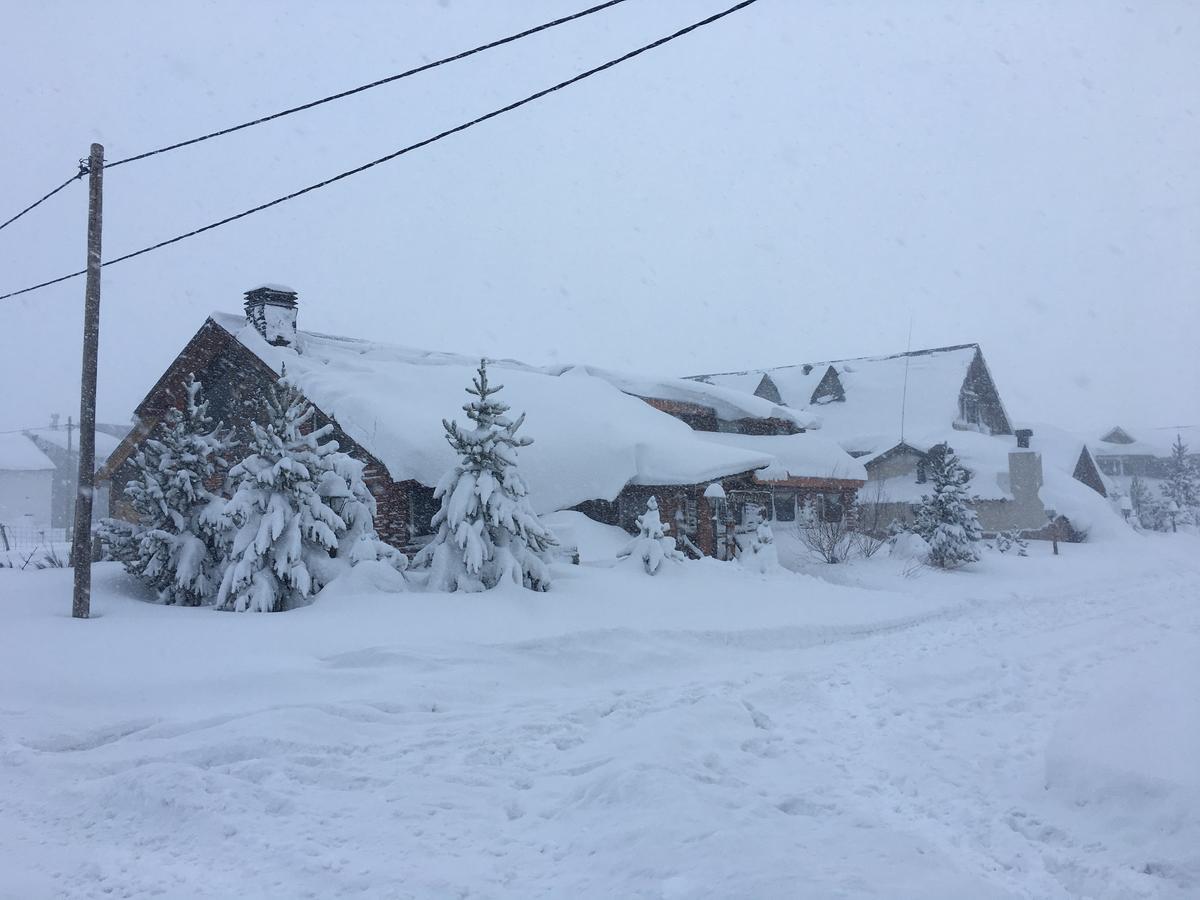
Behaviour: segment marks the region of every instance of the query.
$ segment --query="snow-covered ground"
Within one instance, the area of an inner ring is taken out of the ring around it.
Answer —
[[[471,597],[387,592],[392,573],[363,566],[301,611],[259,616],[156,606],[112,563],[97,566],[94,620],[69,619],[69,570],[0,571],[0,897],[26,900],[54,897],[594,897],[1179,898],[1200,896],[1200,560],[1195,535],[1131,536],[1126,541],[1065,546],[1057,559],[1036,542],[1028,559],[989,553],[979,566],[945,575],[889,559],[764,576],[712,561],[683,564],[650,579],[633,566],[586,562],[603,535],[575,522],[586,565],[559,567],[548,595],[511,589]]]

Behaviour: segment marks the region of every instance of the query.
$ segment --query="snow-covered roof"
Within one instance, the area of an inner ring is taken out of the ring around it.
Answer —
[[[1096,456],[1151,456],[1164,458],[1171,455],[1176,438],[1180,437],[1188,447],[1189,453],[1200,453],[1200,425],[1177,425],[1170,426],[1127,428],[1122,426],[1119,430],[1135,440],[1131,443],[1109,442],[1101,439],[1117,429],[1113,428],[1106,429],[1098,435],[1096,440],[1088,442]]]
[[[1096,442],[1086,440],[1076,433],[1045,423],[1024,422],[1016,427],[1032,429],[1031,448],[1041,453],[1044,465],[1073,475],[1081,455],[1086,448],[1095,460],[1096,452]],[[1107,484],[1110,480],[1097,470],[1102,482]]]
[[[0,471],[30,471],[53,470],[55,465],[26,435],[19,433],[0,434]]]
[[[121,443],[121,439],[102,431],[96,430],[95,435],[95,457],[101,463],[111,455]],[[68,432],[64,429],[53,429],[47,428],[38,430],[30,436],[35,440],[58,447],[64,451],[68,449]],[[77,427],[70,435],[70,449],[78,450],[79,437]]]
[[[780,394],[781,401],[794,409],[804,409],[818,418],[821,431],[852,452],[874,453],[890,449],[900,440],[902,409],[905,434],[920,434],[949,429],[960,416],[959,396],[970,367],[978,351],[977,344],[965,345],[889,356],[827,361],[765,369],[697,376],[710,384],[751,392],[757,389],[764,375],[768,375]],[[831,366],[844,392],[844,400],[813,404],[810,399]]]
[[[591,366],[577,366],[586,373],[610,382],[624,392],[638,396],[694,404],[711,408],[719,419],[729,421],[747,418],[776,418],[793,422],[801,428],[815,427],[820,421],[800,408],[784,407],[753,395],[753,390],[744,391],[732,386],[701,382],[691,379],[639,375]]]
[[[868,475],[862,462],[853,458],[833,440],[815,431],[791,435],[748,435],[728,433],[698,433],[706,440],[726,446],[739,448],[769,455],[773,460],[772,464],[754,473],[758,479],[764,481],[781,481],[793,478],[822,478],[865,481]]]
[[[588,499],[613,499],[626,484],[695,484],[768,466],[774,459],[765,453],[708,441],[681,421],[659,411],[583,366],[540,369],[512,360],[488,361],[491,376],[505,387],[499,398],[527,416],[526,432],[535,442],[520,453],[521,468],[538,511],[568,508]],[[456,460],[443,435],[442,418],[463,418],[461,407],[470,399],[465,392],[478,365],[477,358],[299,331],[296,349],[269,345],[242,316],[214,313],[211,318],[276,372],[282,371],[352,438],[382,462],[395,481],[413,480],[433,486]]]

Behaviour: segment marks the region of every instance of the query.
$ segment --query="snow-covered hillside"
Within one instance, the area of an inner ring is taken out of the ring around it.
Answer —
[[[1028,559],[991,553],[973,570],[912,572],[892,558],[764,576],[710,560],[671,566],[651,579],[632,566],[557,566],[552,593],[504,590],[478,595],[388,593],[365,565],[300,611],[257,616],[151,605],[114,563],[97,567],[93,620],[69,619],[69,571],[0,572],[0,897],[29,899],[57,897],[591,897],[1184,898],[1200,893],[1200,712],[1194,687],[1200,683],[1200,561],[1194,534],[1064,546],[1060,558],[1035,541]],[[608,536],[575,522],[585,561]]]

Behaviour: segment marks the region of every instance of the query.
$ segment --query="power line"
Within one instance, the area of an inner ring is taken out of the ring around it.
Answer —
[[[627,0],[607,0],[589,8],[455,54],[382,79],[230,127],[105,164],[107,169],[219,137],[375,88],[507,44],[620,4]],[[73,182],[87,174],[86,165],[81,160],[79,172],[9,219],[0,224],[0,231],[52,197]]]
[[[616,58],[512,103],[372,161],[286,195],[188,232],[104,262],[101,266],[109,266],[162,248],[278,205],[352,176],[463,131],[534,101],[627,61],[719,20],[753,4],[759,0],[743,0],[735,5]],[[8,299],[86,274],[84,269],[16,291],[0,295],[0,300]]]
[[[39,199],[0,224],[0,231],[61,191],[73,182],[81,178],[88,173],[85,163],[81,160],[79,172],[68,179],[44,195]]]
[[[108,169],[225,135],[381,86],[518,40],[565,23],[579,19],[627,1],[623,0],[608,0],[597,5],[526,30],[408,70],[379,80],[291,108],[217,131],[105,164]]]

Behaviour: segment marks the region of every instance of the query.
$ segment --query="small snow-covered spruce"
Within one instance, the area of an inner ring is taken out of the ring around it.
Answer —
[[[185,409],[170,408],[153,437],[146,440],[133,460],[136,476],[126,487],[126,495],[138,517],[136,525],[107,524],[101,537],[108,542],[111,554],[123,562],[127,570],[154,589],[161,603],[194,606],[213,602],[221,576],[222,541],[220,516],[221,499],[204,485],[224,461],[222,456],[228,448],[227,437],[209,416],[200,381],[188,376]]]
[[[676,548],[676,541],[665,534],[671,526],[661,520],[658,503],[654,495],[647,498],[647,508],[636,520],[639,533],[618,554],[618,558],[633,558],[641,561],[646,572],[654,576],[660,569],[664,560],[683,561],[686,557]]]
[[[1182,442],[1181,436],[1177,434],[1176,440],[1171,449],[1171,455],[1166,462],[1166,476],[1161,488],[1163,498],[1169,503],[1174,502],[1178,507],[1178,511],[1186,515],[1193,512],[1200,503],[1200,475],[1189,456],[1189,447]]]
[[[913,531],[922,537],[930,546],[928,562],[932,565],[943,568],[953,568],[978,560],[982,531],[976,514],[969,504],[968,488],[971,475],[948,444],[940,444],[931,449],[928,456],[929,477],[934,491],[924,496],[914,509]]]
[[[532,508],[518,466],[518,450],[531,444],[533,439],[516,435],[524,420],[524,413],[513,420],[506,415],[510,406],[493,398],[504,386],[492,386],[488,380],[486,360],[482,360],[467,393],[475,398],[462,407],[473,426],[462,427],[456,422],[442,420],[446,439],[458,456],[457,464],[440,479],[433,496],[442,504],[432,520],[436,535],[413,560],[415,565],[430,569],[429,590],[474,592],[492,589],[506,580],[537,592],[550,589],[549,554],[556,541]]]
[[[346,454],[329,438],[333,425],[311,428],[315,411],[294,386],[284,383],[267,392],[265,423],[251,423],[250,453],[228,472],[235,491],[222,512],[230,537],[229,559],[217,598],[217,607],[224,610],[274,612],[300,606],[348,565],[359,560],[381,558],[381,548],[373,529],[374,501],[362,480],[362,464]]]
[[[995,548],[1002,554],[1008,553],[1015,548],[1018,556],[1024,557],[1028,555],[1028,543],[1019,530],[1010,530],[996,533]]]

